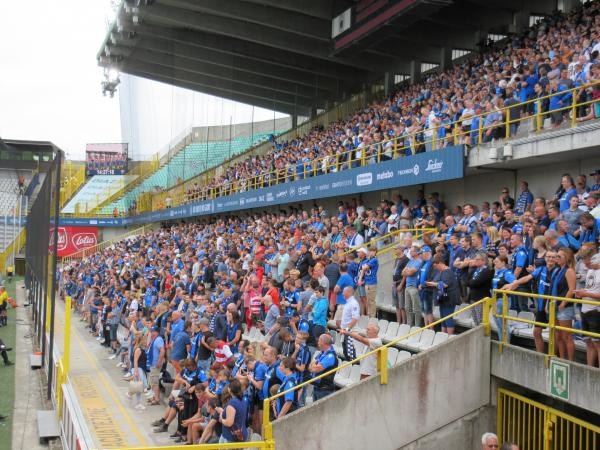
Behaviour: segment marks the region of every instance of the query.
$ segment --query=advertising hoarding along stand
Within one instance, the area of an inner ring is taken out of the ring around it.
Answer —
[[[370,164],[360,167],[292,181],[288,180],[272,186],[204,201],[198,201],[175,207],[124,218],[63,218],[60,225],[117,227],[225,213],[254,208],[258,208],[331,197],[341,197],[359,193],[398,188],[462,178],[464,174],[464,161],[463,146],[461,145],[399,158],[379,163]]]

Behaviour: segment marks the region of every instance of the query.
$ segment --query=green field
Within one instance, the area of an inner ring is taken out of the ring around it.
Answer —
[[[0,358],[0,415],[8,416],[8,418],[0,423],[0,447],[10,449],[12,440],[12,415],[14,406],[15,384],[15,366],[6,367]],[[13,351],[8,353],[9,359],[14,362],[16,330],[15,319],[16,315],[16,311],[9,306],[8,321],[8,327],[0,327],[0,337],[4,342],[7,347],[13,348]],[[12,282],[6,285],[9,295],[14,298],[15,294],[15,285],[17,281],[15,278]]]

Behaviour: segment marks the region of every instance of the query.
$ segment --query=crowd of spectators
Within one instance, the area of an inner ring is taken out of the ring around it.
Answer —
[[[581,9],[568,14],[557,12],[545,18],[521,34],[509,36],[503,48],[492,48],[456,65],[448,71],[426,75],[422,82],[401,87],[391,97],[373,103],[342,121],[311,130],[307,135],[286,142],[275,142],[271,151],[265,156],[252,156],[227,168],[222,175],[203,185],[194,185],[185,193],[188,201],[205,199],[337,171],[452,145],[456,141],[470,146],[506,137],[506,116],[510,122],[510,136],[514,136],[520,125],[520,119],[542,113],[544,119],[550,118],[553,127],[558,127],[570,116],[574,97],[578,103],[589,103],[577,108],[574,120],[580,122],[600,117],[600,105],[593,102],[600,97],[600,85],[586,86],[600,79],[600,66],[598,58],[600,50],[600,2],[587,2]]]
[[[343,356],[348,360],[356,358],[355,341],[362,342],[367,350],[382,345],[375,325],[367,328],[365,337],[354,330],[360,315],[377,316],[376,288],[384,283],[379,272],[379,249],[391,243],[396,249],[391,283],[398,322],[417,326],[433,322],[433,306],[439,306],[442,318],[448,316],[459,303],[471,303],[490,295],[493,288],[515,289],[526,295],[510,297],[511,309],[534,312],[538,322],[548,323],[549,302],[530,299],[526,294],[533,292],[597,302],[575,307],[567,301],[558,301],[556,320],[562,327],[578,327],[591,332],[600,333],[600,255],[596,252],[600,236],[600,171],[594,171],[592,186],[583,174],[574,179],[566,173],[551,200],[534,195],[524,180],[517,194],[503,187],[496,201],[450,208],[444,205],[437,193],[425,195],[420,191],[412,202],[399,195],[367,208],[359,199],[340,203],[335,212],[315,204],[309,211],[300,206],[278,213],[255,213],[242,217],[213,218],[193,223],[173,225],[120,241],[102,251],[66,265],[59,274],[62,293],[73,297],[82,319],[122,367],[137,409],[147,408],[141,401],[145,394],[149,405],[162,405],[160,385],[173,384],[163,415],[153,424],[156,432],[166,432],[173,421],[178,425],[173,438],[184,443],[247,440],[251,429],[260,433],[263,400],[339,365],[327,324],[333,317],[343,340]],[[306,388],[272,402],[272,418],[281,417],[306,404]],[[559,332],[557,346],[561,358],[575,358],[572,334]],[[315,382],[312,396],[316,401],[334,391],[333,374]],[[588,364],[597,366],[600,340],[586,339]],[[418,240],[403,228],[422,225],[437,227]],[[242,338],[256,327],[264,337],[260,344]],[[375,361],[367,362],[360,367],[363,377],[376,373]],[[536,349],[545,350],[540,327],[535,327]],[[450,334],[456,331],[451,317],[442,323],[442,330]],[[129,329],[125,340],[119,338],[118,328],[123,324]],[[482,310],[473,308],[474,323],[481,323]],[[174,378],[168,375],[166,366],[173,367]],[[497,311],[503,311],[500,297]]]

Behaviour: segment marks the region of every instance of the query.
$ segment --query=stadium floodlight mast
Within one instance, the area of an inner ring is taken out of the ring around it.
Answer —
[[[101,82],[103,96],[109,94],[111,98],[113,98],[118,86],[120,82],[120,75],[119,71],[115,68],[105,68],[104,73],[104,81]]]

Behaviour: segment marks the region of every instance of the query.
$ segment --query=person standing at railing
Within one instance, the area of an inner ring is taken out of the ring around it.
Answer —
[[[422,313],[424,318],[424,325],[426,326],[433,322],[433,292],[431,287],[426,283],[432,279],[434,269],[432,263],[432,251],[430,247],[426,245],[421,247],[420,252],[422,264],[419,270],[419,280],[418,287]]]
[[[405,277],[404,299],[408,325],[413,326],[420,326],[422,317],[420,305],[420,299],[418,290],[419,272],[422,265],[419,248],[415,246],[410,246],[410,260],[402,272],[402,276]]]
[[[337,327],[346,330],[352,330],[357,323],[360,317],[360,307],[358,302],[354,295],[354,288],[348,286],[343,289],[343,295],[345,302],[343,308],[341,320],[337,321]],[[349,336],[345,334],[343,341],[343,350],[344,358],[348,361],[355,359],[356,355],[355,348],[353,344],[353,339]]]
[[[468,293],[467,302],[471,304],[489,296],[494,275],[493,271],[488,268],[488,258],[485,252],[481,251],[474,256],[466,284],[468,288]],[[471,309],[472,318],[476,326],[482,322],[483,312],[483,306],[476,306]]]
[[[533,282],[536,287],[536,293],[540,295],[550,295],[554,280],[559,271],[557,264],[557,253],[549,250],[544,255],[545,264],[536,267],[532,266],[526,267],[529,274],[504,286],[504,289],[513,291],[523,284]],[[535,310],[535,322],[548,323],[548,301],[544,299],[537,299]],[[533,331],[535,346],[537,351],[543,353],[544,351],[544,342],[542,336],[543,327],[535,325]]]
[[[600,334],[600,252],[583,260],[589,270],[586,275],[584,289],[579,289],[574,291],[574,295],[584,300],[599,302],[598,305],[582,304],[581,308],[582,322],[582,330],[590,332]],[[585,336],[587,361],[588,365],[593,367],[600,366],[600,338]]]
[[[559,270],[553,282],[551,292],[551,296],[558,297],[573,298],[576,285],[576,278],[574,254],[571,249],[562,247],[558,252],[557,259]],[[558,348],[560,357],[564,359],[574,360],[575,350],[572,333],[569,331],[556,330],[556,341]],[[573,303],[565,301],[557,301],[556,318],[559,326],[567,328],[572,328],[573,321],[575,317],[575,313]]]
[[[366,298],[367,314],[372,318],[376,317],[376,310],[377,278],[379,263],[377,257],[377,247],[371,245],[368,249],[368,256],[363,265],[363,271],[364,269],[363,277],[366,293]]]
[[[317,343],[319,351],[315,356],[309,366],[309,370],[313,378],[322,374],[330,371],[338,367],[339,362],[333,345],[333,340],[330,334],[325,333],[320,336]],[[321,399],[334,392],[335,387],[334,380],[335,373],[333,373],[313,382],[314,389],[313,392],[314,401]]]
[[[526,267],[529,265],[529,251],[523,242],[523,237],[519,234],[515,233],[511,235],[510,241],[510,245],[513,252],[511,260],[511,270],[515,278],[519,279],[527,275]],[[529,311],[528,302],[528,298],[524,296],[518,296],[511,303],[518,312],[523,311]],[[518,290],[521,292],[526,293],[531,292],[528,284],[523,283]]]
[[[435,255],[432,260],[432,264],[434,269],[434,274],[432,279],[426,282],[429,287],[435,289],[435,294],[436,302],[439,306],[440,310],[440,317],[443,318],[448,316],[454,312],[456,306],[460,304],[460,294],[458,282],[455,273],[445,264],[443,256]],[[454,333],[455,323],[454,318],[450,317],[441,323],[441,330],[452,336]]]
[[[498,289],[503,289],[505,285],[513,282],[517,279],[508,267],[508,257],[501,255],[494,259],[494,275],[492,279],[492,291]],[[496,314],[500,317],[503,313],[503,296],[499,295],[496,301]],[[503,333],[502,328],[503,324],[502,319],[496,318],[499,340],[502,340],[502,335]],[[510,328],[506,330],[507,338],[510,342]],[[508,311],[508,307],[505,309]]]
[[[409,261],[408,256],[404,254],[404,249],[401,245],[397,245],[395,250],[396,258],[394,263],[393,276],[392,298],[396,311],[396,316],[398,324],[403,324],[407,323],[407,319],[405,305],[405,295],[404,291],[405,283],[405,279],[402,273]]]

